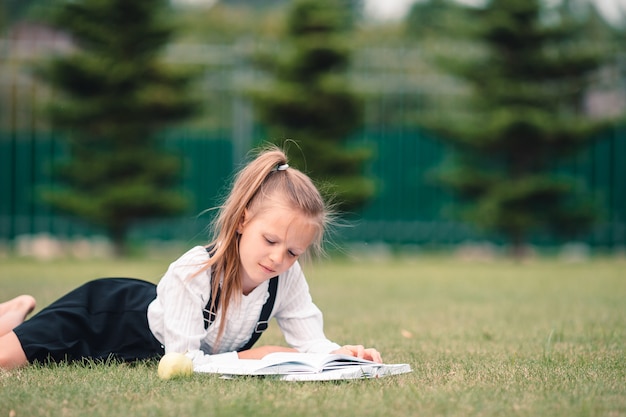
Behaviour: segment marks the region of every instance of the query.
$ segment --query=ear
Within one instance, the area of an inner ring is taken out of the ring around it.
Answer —
[[[237,229],[237,233],[242,235],[244,227],[246,223],[246,219],[248,216],[248,209],[244,209],[244,212],[239,223]]]

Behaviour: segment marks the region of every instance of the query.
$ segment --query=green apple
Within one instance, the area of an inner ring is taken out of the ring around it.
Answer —
[[[187,377],[193,375],[193,367],[192,360],[184,354],[173,352],[169,352],[162,357],[159,363],[157,372],[159,377],[166,380],[168,379],[180,377]]]

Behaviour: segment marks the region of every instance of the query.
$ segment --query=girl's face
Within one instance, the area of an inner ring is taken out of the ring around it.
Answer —
[[[316,228],[312,220],[298,211],[278,203],[269,209],[261,210],[253,216],[247,209],[244,218],[238,230],[240,234],[239,249],[242,272],[241,280],[243,293],[247,294],[263,282],[288,270],[305,251],[312,242],[315,236]]]

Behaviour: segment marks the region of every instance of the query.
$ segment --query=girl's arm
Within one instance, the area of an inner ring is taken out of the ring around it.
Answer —
[[[280,276],[277,297],[273,313],[288,345],[301,352],[318,353],[329,353],[340,348],[340,346],[326,338],[323,328],[323,315],[317,306],[313,303],[306,280],[297,261],[289,270]]]
[[[323,329],[323,317],[321,312],[313,302],[310,294],[308,285],[298,263],[296,263],[279,282],[283,284],[279,289],[280,299],[279,310],[275,313],[279,325],[288,343],[299,351],[308,352],[335,353],[353,356],[382,363],[381,355],[375,348],[366,348],[361,345],[350,345],[340,346],[332,342],[325,337]]]
[[[244,351],[238,352],[239,359],[260,359],[268,354],[278,352],[297,352],[297,350],[292,348],[280,346],[276,346],[268,345],[249,349]]]
[[[207,303],[210,293],[210,275],[206,272],[199,272],[202,268],[202,264],[206,259],[207,254],[203,247],[195,247],[171,264],[157,286],[157,297],[148,308],[148,319],[151,330],[155,336],[165,347],[166,352],[188,353],[195,361],[205,355],[200,349],[202,341],[206,334],[204,323],[203,309]]]
[[[370,360],[375,362],[382,363],[382,358],[379,352],[373,348],[365,348],[361,345],[346,345],[330,353],[336,354],[342,354]],[[268,354],[278,352],[299,352],[295,349],[286,347],[268,345],[243,351],[238,353],[239,359],[261,359]]]

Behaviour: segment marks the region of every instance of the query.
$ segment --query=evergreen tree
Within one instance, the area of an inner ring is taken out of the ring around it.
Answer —
[[[264,9],[278,8],[287,7],[292,0],[266,0],[262,1],[254,0],[220,0],[220,3],[235,6],[242,6],[259,10]],[[363,0],[337,0],[341,6],[345,7],[352,15],[352,18],[360,17],[363,7]]]
[[[473,9],[472,28],[448,28],[449,33],[456,33],[474,46],[465,47],[454,56],[440,57],[438,65],[468,86],[471,97],[462,112],[433,117],[423,121],[425,125],[436,132],[456,150],[451,161],[446,161],[440,172],[440,180],[468,204],[464,213],[467,219],[489,230],[501,233],[508,238],[514,255],[522,256],[530,234],[534,232],[550,232],[574,235],[586,230],[593,223],[596,211],[581,186],[572,179],[556,174],[554,168],[556,162],[588,145],[607,124],[587,117],[583,107],[583,99],[593,75],[610,57],[608,51],[583,35],[584,22],[576,21],[562,9],[548,10],[542,0],[490,0],[484,8]]]
[[[129,228],[138,221],[180,214],[186,208],[187,198],[173,188],[180,177],[180,158],[163,149],[157,138],[159,130],[192,114],[197,102],[186,92],[192,79],[188,71],[167,67],[158,56],[173,35],[174,28],[167,22],[167,0],[84,0],[64,2],[52,19],[53,24],[71,35],[77,49],[71,53],[56,57],[41,65],[39,75],[59,94],[48,109],[53,125],[67,135],[69,158],[56,167],[62,186],[44,193],[44,199],[55,208],[103,227],[113,241],[118,254],[126,253],[126,241]]]
[[[329,181],[335,188],[330,191],[337,194],[339,209],[352,210],[360,206],[373,195],[374,189],[373,181],[362,175],[363,165],[370,157],[370,152],[364,148],[346,147],[346,141],[362,124],[362,103],[347,85],[345,72],[349,64],[349,51],[343,39],[351,19],[339,0],[296,0],[289,12],[287,26],[287,45],[282,46],[278,55],[266,56],[258,61],[274,78],[266,88],[253,90],[252,95],[258,117],[269,129],[270,136],[274,142],[282,145],[286,139],[292,139],[298,144],[288,149],[292,162],[307,171],[318,181]]]
[[[455,0],[429,0],[417,2],[411,7],[406,18],[406,31],[409,36],[417,38],[422,42],[432,39],[440,43],[442,39],[450,27],[456,29],[460,26],[471,27],[472,22],[466,8],[458,6]]]

